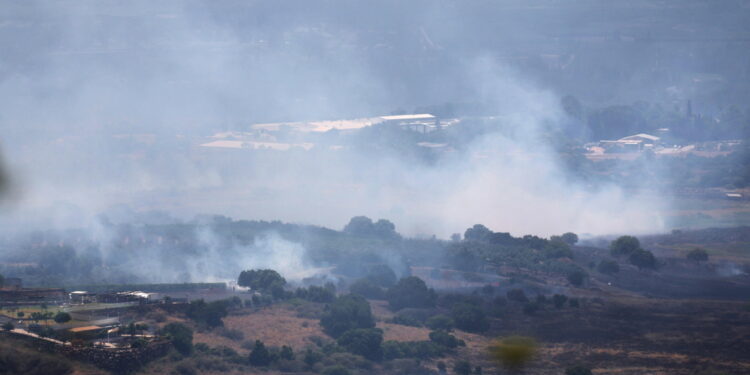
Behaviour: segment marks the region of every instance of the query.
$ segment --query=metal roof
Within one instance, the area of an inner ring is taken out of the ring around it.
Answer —
[[[435,117],[434,115],[428,114],[409,114],[407,115],[399,115],[383,116],[379,117],[384,120],[409,120],[430,119],[434,119]]]

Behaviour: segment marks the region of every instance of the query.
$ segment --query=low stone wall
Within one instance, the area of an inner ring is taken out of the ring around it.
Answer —
[[[10,332],[2,332],[0,335],[11,335],[16,338],[22,339],[39,350],[60,354],[68,358],[91,363],[101,368],[121,373],[129,372],[138,369],[146,363],[167,354],[172,344],[167,340],[154,341],[143,347],[139,348],[122,348],[76,347],[69,345],[63,345],[29,336]]]

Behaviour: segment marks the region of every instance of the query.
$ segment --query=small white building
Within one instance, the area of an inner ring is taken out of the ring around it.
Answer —
[[[69,298],[72,303],[89,303],[96,302],[96,294],[85,291],[73,291],[69,293]]]
[[[644,133],[637,134],[621,138],[617,141],[639,141],[643,144],[658,144],[662,138]]]
[[[440,128],[440,123],[436,116],[429,114],[409,114],[405,115],[399,115],[381,116],[380,118],[384,124],[392,124],[410,130],[422,133],[428,133],[436,130]]]
[[[132,291],[127,291],[129,292],[122,292],[116,293],[119,295],[133,297],[143,300],[148,301],[153,301],[157,300],[161,298],[161,294],[152,292]]]

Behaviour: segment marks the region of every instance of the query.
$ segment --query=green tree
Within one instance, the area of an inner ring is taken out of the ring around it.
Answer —
[[[603,260],[598,264],[597,269],[599,273],[611,275],[619,272],[620,270],[619,264],[616,261],[612,260]]]
[[[557,236],[552,236],[545,246],[544,250],[548,258],[573,258],[573,253],[571,248],[569,244],[564,241],[561,237]]]
[[[403,278],[395,285],[387,290],[386,297],[392,309],[397,310],[408,307],[417,308],[427,308],[435,306],[436,296],[434,290],[428,289],[423,279],[413,276]]]
[[[470,332],[483,332],[489,329],[490,325],[485,313],[481,308],[475,305],[466,303],[460,303],[453,306],[451,315],[457,328]]]
[[[639,240],[633,236],[621,236],[612,242],[610,246],[610,251],[613,256],[617,257],[624,256],[628,256],[637,250],[641,248]]]
[[[65,312],[58,312],[54,317],[55,322],[60,324],[68,322],[71,320],[71,316],[69,313]]]
[[[279,356],[281,359],[287,360],[291,360],[290,361],[295,359],[294,351],[293,350],[290,346],[284,345],[283,345],[280,351]]]
[[[588,276],[588,274],[584,271],[580,269],[576,269],[567,274],[567,278],[570,283],[575,286],[581,286],[584,282]]]
[[[303,362],[309,367],[311,367],[322,360],[323,358],[323,354],[317,351],[313,351],[313,350],[308,348],[305,353],[305,354],[303,358]]]
[[[568,300],[567,296],[559,294],[555,294],[552,298],[554,306],[559,309],[560,308],[562,308],[567,301]]]
[[[686,254],[686,258],[691,261],[698,263],[708,261],[709,256],[706,250],[700,248],[696,248],[691,250]]]
[[[388,288],[394,285],[397,281],[397,277],[395,273],[392,268],[387,265],[383,264],[377,264],[370,267],[365,278],[369,280],[379,286],[382,287]]]
[[[286,280],[277,272],[271,269],[256,269],[252,270],[246,270],[241,272],[238,278],[238,285],[250,288],[254,290],[266,291],[270,291],[272,286],[281,284],[282,288],[286,284]]]
[[[464,360],[460,360],[454,363],[453,371],[458,375],[470,375],[471,373],[471,365],[468,361]]]
[[[427,327],[433,330],[440,330],[451,331],[455,325],[454,320],[450,317],[442,314],[438,314],[427,319],[426,324]]]
[[[371,360],[380,360],[383,355],[382,344],[383,338],[383,334],[382,330],[375,328],[360,328],[358,329],[352,329],[345,332],[338,338],[337,343],[351,353],[359,355]]]
[[[345,332],[351,329],[364,328],[375,328],[375,321],[369,303],[361,296],[354,294],[348,294],[338,298],[333,303],[328,306],[321,319],[321,325],[328,334],[335,338],[337,338]]]
[[[349,289],[351,293],[357,294],[362,296],[366,298],[375,299],[382,299],[384,296],[384,292],[382,288],[377,285],[367,278],[359,279],[352,284]]]
[[[256,367],[267,366],[271,364],[272,360],[271,354],[265,346],[263,342],[257,339],[254,346],[249,355],[248,360],[251,365]]]
[[[437,368],[439,372],[439,373],[444,374],[447,372],[447,367],[444,361],[438,361],[437,364]]]
[[[629,262],[634,265],[640,270],[644,269],[655,269],[657,266],[657,262],[655,256],[650,251],[639,249],[629,255]]]
[[[446,331],[442,330],[438,330],[430,332],[429,337],[432,342],[450,349],[453,349],[460,346],[465,346],[465,342],[457,338]]]
[[[206,303],[203,299],[190,301],[186,314],[188,317],[198,323],[203,324],[209,327],[218,327],[223,326],[222,318],[226,317],[228,313],[228,301],[223,300]]]
[[[468,241],[479,241],[481,242],[488,241],[493,232],[485,226],[481,224],[476,224],[465,231],[464,235],[464,239]]]
[[[10,331],[14,329],[15,328],[12,322],[8,321],[2,325],[2,329],[6,331]]]
[[[190,355],[193,350],[193,331],[185,325],[180,323],[169,323],[161,330],[170,340],[172,344],[178,352],[184,355]]]
[[[372,234],[374,224],[372,220],[365,216],[357,216],[351,218],[349,222],[343,229],[344,232],[352,235],[359,236],[368,236]]]
[[[522,302],[528,302],[528,298],[525,293],[523,289],[515,288],[511,289],[506,292],[506,298],[511,301]]]
[[[575,245],[579,240],[577,234],[571,232],[567,232],[561,235],[561,239],[566,243],[571,246]]]

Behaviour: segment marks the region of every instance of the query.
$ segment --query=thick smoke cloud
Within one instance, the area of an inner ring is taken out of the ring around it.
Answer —
[[[499,60],[494,53],[457,48],[463,42],[438,25],[452,6],[436,6],[419,13],[385,4],[380,11],[395,32],[407,35],[399,44],[390,39],[372,44],[366,31],[377,24],[357,25],[353,19],[336,23],[304,6],[285,17],[285,5],[248,7],[197,2],[136,2],[125,5],[117,2],[34,2],[4,6],[4,29],[17,40],[3,39],[11,57],[0,70],[0,96],[5,108],[0,118],[11,171],[18,179],[22,194],[12,213],[5,215],[6,228],[30,226],[72,227],[116,206],[126,204],[136,211],[164,210],[187,218],[199,213],[224,214],[237,218],[283,220],[341,227],[349,217],[362,214],[392,219],[403,234],[448,236],[478,222],[500,231],[548,235],[571,230],[590,234],[661,231],[661,212],[665,208],[658,197],[648,198],[611,186],[593,188],[570,180],[549,142],[549,135],[566,120],[557,95]],[[451,101],[481,101],[497,117],[498,130],[476,139],[468,149],[445,153],[432,163],[419,163],[398,154],[346,150],[338,153],[324,150],[254,153],[230,150],[211,152],[197,148],[203,137],[222,130],[242,130],[254,122],[348,118],[386,114],[391,109]],[[271,237],[265,247],[280,253],[300,251],[292,244],[278,245]],[[370,8],[342,7],[339,15],[346,20]],[[411,50],[436,56],[433,60],[415,56],[412,65],[402,53]],[[460,58],[446,58],[447,50],[463,52]],[[315,22],[301,22],[306,8]],[[290,274],[302,266],[289,264]],[[214,261],[209,252],[203,264]],[[191,272],[201,272],[199,263]]]

